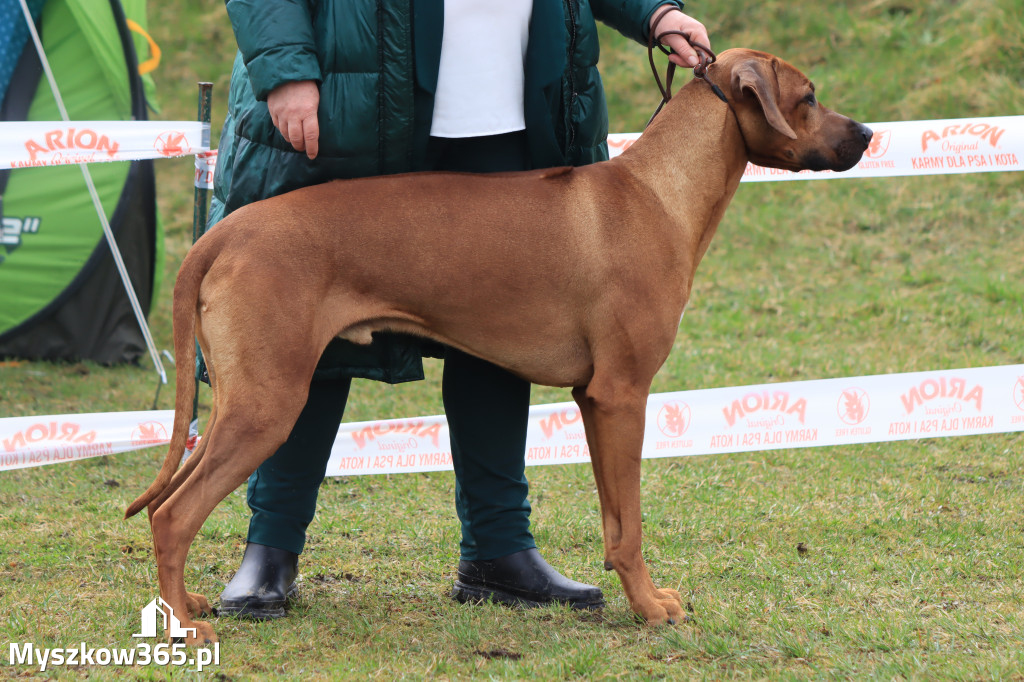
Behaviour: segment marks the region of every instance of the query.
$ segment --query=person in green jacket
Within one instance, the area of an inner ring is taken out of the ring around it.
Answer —
[[[673,0],[515,0],[497,4],[464,0],[226,0],[239,51],[232,72],[227,119],[222,132],[210,225],[240,206],[302,187],[334,179],[428,170],[487,172],[586,164],[607,159],[607,115],[597,63],[599,49],[595,17],[643,44],[657,19],[657,33],[678,29],[700,44],[709,45],[706,30]],[[395,383],[423,378],[422,355],[444,357],[442,394],[450,431],[458,516],[462,524],[461,557],[452,596],[464,603],[490,599],[527,606],[558,602],[585,609],[604,605],[600,589],[565,578],[542,559],[530,532],[525,450],[530,384],[505,370],[458,351],[396,334],[377,334],[369,347],[335,340],[325,350],[312,381],[306,404],[287,442],[250,477],[247,498],[252,514],[242,565],[221,595],[220,614],[265,618],[280,617],[295,588],[297,564],[354,376]],[[676,64],[694,67],[698,56],[682,36],[667,36]]]

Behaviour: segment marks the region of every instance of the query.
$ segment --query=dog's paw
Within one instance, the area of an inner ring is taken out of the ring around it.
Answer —
[[[185,638],[185,644],[189,646],[196,646],[201,647],[218,642],[219,640],[213,629],[212,625],[206,622],[199,621],[191,623],[188,627],[196,627],[196,637],[189,636]]]
[[[669,588],[656,588],[656,598],[660,599],[669,599],[674,600],[681,605],[682,603],[682,598],[680,594],[677,590]]]
[[[204,595],[195,593],[188,592],[186,603],[188,615],[193,618],[201,616],[209,616],[213,614],[213,610],[207,599]]]
[[[683,609],[681,597],[676,590],[665,588],[667,589],[655,589],[651,599],[637,605],[634,609],[650,626],[673,625],[685,622],[689,619]]]

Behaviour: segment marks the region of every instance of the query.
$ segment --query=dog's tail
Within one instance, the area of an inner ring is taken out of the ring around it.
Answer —
[[[196,382],[195,375],[195,334],[200,285],[212,263],[214,250],[193,247],[183,263],[175,283],[172,310],[174,346],[176,361],[176,386],[175,413],[172,434],[166,458],[155,480],[126,510],[125,519],[130,518],[152,502],[169,484],[181,461],[187,442]]]

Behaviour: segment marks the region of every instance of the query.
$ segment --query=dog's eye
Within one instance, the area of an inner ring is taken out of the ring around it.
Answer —
[[[809,106],[814,107],[817,103],[816,97],[815,97],[814,93],[810,93],[804,98],[804,102]]]

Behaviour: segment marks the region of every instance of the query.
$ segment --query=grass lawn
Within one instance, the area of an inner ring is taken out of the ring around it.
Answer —
[[[657,583],[682,591],[692,622],[653,630],[632,618],[616,575],[604,572],[596,491],[588,465],[530,468],[534,534],[549,561],[571,577],[601,586],[609,603],[601,613],[459,606],[447,597],[459,556],[451,473],[333,478],[326,481],[301,565],[301,597],[286,620],[260,624],[217,619],[222,663],[201,674],[160,666],[58,668],[39,676],[60,679],[397,679],[879,679],[1024,680],[1024,435],[1013,434],[647,461],[643,469],[645,554]],[[654,382],[658,392],[767,382],[1020,363],[1024,357],[1024,174],[1002,173],[742,185],[699,271],[674,352]],[[822,103],[864,122],[1024,114],[1024,3],[1019,0],[800,2],[724,0],[687,7],[708,25],[716,50],[745,45],[781,55],[814,79]],[[156,572],[145,518],[122,521],[124,507],[152,480],[165,453],[160,448],[68,464],[0,473],[0,645],[31,641],[38,647],[134,647],[140,609],[156,595]],[[196,80],[215,82],[214,134],[223,118],[234,42],[222,4],[178,0],[150,4],[150,25],[165,58],[157,73],[162,119],[194,119]],[[0,417],[149,409],[156,390],[155,374],[146,359],[141,367],[25,363],[0,367]],[[613,132],[639,131],[659,99],[641,48],[606,30],[602,35],[602,61]],[[185,581],[215,600],[242,556],[248,513],[241,487],[213,513],[194,543]],[[167,234],[167,279],[151,321],[158,348],[170,348],[170,284],[191,237],[192,160],[158,163],[159,200]],[[353,421],[440,413],[439,364],[429,362],[427,382],[394,387],[358,381],[345,419]],[[537,387],[534,403],[568,401],[567,391]],[[3,659],[0,677],[29,676],[32,669]],[[173,384],[162,390],[159,408],[172,407]]]

